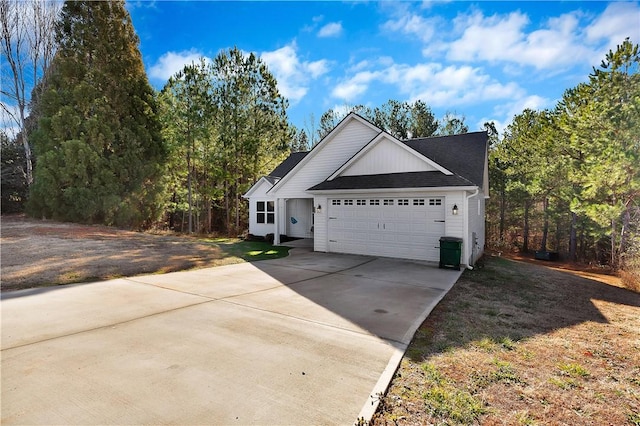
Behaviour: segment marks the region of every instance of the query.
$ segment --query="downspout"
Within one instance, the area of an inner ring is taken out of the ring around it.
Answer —
[[[469,200],[479,194],[479,189],[477,186],[473,194],[466,196],[465,203],[465,209],[464,213],[465,217],[464,220],[465,236],[465,240],[469,241]],[[465,244],[465,257],[467,264],[467,269],[472,270],[474,267],[468,264],[470,255],[469,251],[470,245],[475,243],[471,240],[470,244]]]

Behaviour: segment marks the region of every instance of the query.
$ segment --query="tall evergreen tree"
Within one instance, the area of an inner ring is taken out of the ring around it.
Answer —
[[[227,230],[239,230],[247,215],[246,206],[240,198],[258,178],[274,168],[289,150],[294,135],[288,123],[286,112],[288,105],[287,100],[278,92],[276,80],[261,59],[254,54],[244,55],[237,47],[221,53],[214,58],[211,70],[212,74],[214,101],[216,108],[216,129],[218,137],[219,160],[221,165]]]
[[[303,129],[301,129],[295,133],[295,136],[292,142],[291,151],[294,152],[304,152],[309,151],[310,147],[306,131]]]
[[[434,133],[441,136],[452,135],[467,133],[469,129],[465,122],[465,116],[458,117],[456,113],[452,112],[446,112],[439,124],[438,130]]]
[[[132,22],[122,0],[108,2],[66,1],[56,31],[59,49],[53,63],[45,91],[39,101],[40,119],[33,136],[38,162],[29,205],[31,214],[71,221],[112,224],[139,228],[155,218],[159,212],[161,178],[166,154],[161,137],[154,92],[147,79]]]
[[[26,175],[23,167],[25,154],[24,150],[16,140],[11,141],[4,131],[0,131],[0,168],[1,176],[0,180],[1,186],[1,192],[0,207],[2,213],[13,213],[23,211],[24,207],[24,203],[27,197],[27,188]]]
[[[215,113],[209,69],[203,57],[200,62],[188,65],[169,79],[160,96],[161,102],[160,115],[171,159],[170,164],[171,190],[175,196],[179,191],[178,186],[185,186],[184,180],[178,177],[186,172],[187,203],[188,213],[188,232],[192,233],[194,229],[193,219],[195,196],[202,199],[207,211],[207,230],[210,231],[211,220],[210,207],[210,194],[213,184],[206,178],[200,186],[195,178],[198,170],[202,178],[211,177],[211,169],[216,164],[209,158],[212,151],[211,140],[213,117]]]
[[[341,111],[336,111],[332,109],[327,110],[321,117],[318,132],[320,139],[327,135],[348,113],[353,112],[358,114],[380,128],[399,139],[419,138],[432,136],[438,128],[438,123],[429,107],[421,99],[411,103],[405,101],[389,100],[382,105],[372,109],[363,105],[358,105],[346,107]]]

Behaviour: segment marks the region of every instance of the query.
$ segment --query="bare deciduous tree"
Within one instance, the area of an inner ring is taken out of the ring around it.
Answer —
[[[55,27],[61,5],[60,1],[38,0],[0,0],[0,50],[2,57],[2,66],[0,90],[3,119],[2,127],[17,126],[19,136],[24,147],[26,160],[25,175],[29,186],[33,181],[32,155],[26,122],[32,91],[38,81],[45,76],[45,72],[52,60],[56,50]],[[43,83],[40,87],[46,87]]]

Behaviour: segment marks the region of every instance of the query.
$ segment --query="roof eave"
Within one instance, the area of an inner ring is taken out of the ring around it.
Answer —
[[[268,179],[264,176],[254,183],[249,189],[246,193],[241,196],[246,199],[250,198],[257,188],[261,183],[261,182],[265,182],[273,186],[271,188],[265,192],[269,192],[277,182],[277,180],[275,184],[271,184]]]
[[[474,186],[448,186],[446,187],[441,186],[437,187],[423,187],[401,188],[381,188],[359,189],[325,189],[317,190],[307,189],[306,192],[319,195],[326,194],[344,193],[349,194],[361,193],[365,194],[385,192],[386,193],[392,193],[399,192],[397,193],[414,192],[434,192],[457,191],[474,191],[480,187]]]

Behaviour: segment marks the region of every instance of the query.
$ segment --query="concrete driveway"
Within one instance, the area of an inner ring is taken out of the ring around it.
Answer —
[[[459,271],[441,270],[421,262],[359,256],[316,253],[296,248],[288,258],[161,275],[135,277],[88,284],[2,293],[1,424],[353,424],[359,416],[369,417],[373,413],[372,396],[385,389],[417,327],[460,276]]]

